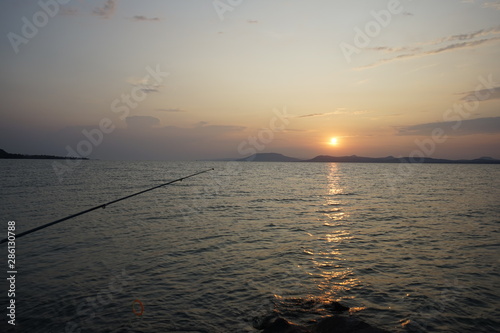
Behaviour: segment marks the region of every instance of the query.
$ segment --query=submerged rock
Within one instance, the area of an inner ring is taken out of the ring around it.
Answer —
[[[254,328],[261,330],[265,333],[389,333],[388,331],[374,327],[367,323],[353,317],[343,316],[335,316],[323,318],[313,325],[307,326],[298,325],[276,315],[271,315],[260,319],[258,318],[254,318],[253,323]]]
[[[344,312],[354,310],[336,301],[324,301],[320,299],[310,298],[288,298],[280,301],[277,308],[270,314],[260,317],[255,317],[252,321],[253,327],[265,333],[388,333],[388,331],[377,328],[353,316],[344,314]],[[302,318],[310,323],[309,325],[298,325],[284,318]],[[316,319],[310,315],[321,317]],[[330,315],[324,316],[329,313],[334,315]]]
[[[328,310],[332,311],[333,312],[342,312],[349,311],[350,308],[339,303],[340,302],[333,301],[332,302],[325,304],[324,307]]]
[[[305,327],[292,323],[280,317],[273,315],[265,317],[261,320],[254,318],[253,324],[254,328],[258,329],[263,330],[263,333],[313,333]]]
[[[358,319],[353,317],[335,316],[323,318],[313,327],[312,332],[315,333],[377,333],[388,333],[388,331],[384,330],[374,327],[369,324]]]

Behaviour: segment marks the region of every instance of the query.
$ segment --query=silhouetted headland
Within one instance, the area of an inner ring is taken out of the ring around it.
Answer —
[[[235,161],[244,161],[265,162],[297,162],[302,161],[301,159],[297,158],[290,157],[277,153],[257,153],[245,158],[238,159]]]
[[[0,149],[0,159],[73,159],[84,160],[88,160],[88,158],[78,157],[65,157],[61,156],[45,155],[33,155],[17,154],[9,153],[2,149]]]

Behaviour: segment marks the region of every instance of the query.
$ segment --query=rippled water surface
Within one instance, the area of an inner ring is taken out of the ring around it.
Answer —
[[[16,220],[18,232],[212,166],[215,170],[98,210],[26,236],[17,240],[16,327],[21,332],[254,332],[250,319],[275,311],[296,323],[304,323],[330,314],[323,304],[334,299],[351,307],[351,314],[377,326],[396,332],[494,332],[500,328],[500,229],[500,168],[495,165],[413,165],[402,174],[401,166],[390,164],[172,162],[123,162],[83,161],[60,183],[52,168],[52,161],[22,160],[2,160],[0,166],[1,232],[6,235],[7,220]],[[5,310],[7,284],[3,280],[0,299]]]

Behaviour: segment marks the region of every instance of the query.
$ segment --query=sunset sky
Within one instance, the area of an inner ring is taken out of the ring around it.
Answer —
[[[167,0],[58,0],[25,1],[5,0],[0,3],[1,69],[0,148],[17,153],[66,155],[71,151],[100,159],[187,160],[246,156],[253,152],[276,152],[299,158],[311,158],[317,155],[406,156],[419,151],[426,156],[438,158],[473,158],[488,156],[500,159],[500,1],[476,0],[327,1],[269,0],[220,0],[213,1]]]

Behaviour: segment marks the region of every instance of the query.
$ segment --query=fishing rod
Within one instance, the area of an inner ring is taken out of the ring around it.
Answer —
[[[31,229],[15,235],[16,239],[26,235],[59,223],[73,218],[90,212],[98,209],[103,208],[103,209],[107,206],[118,202],[141,194],[179,181],[210,171],[215,170],[213,168],[206,170],[202,171],[180,178],[153,187],[118,199],[99,205],[94,207],[60,219],[37,227]],[[5,243],[9,240],[7,238],[0,240],[0,244]]]

